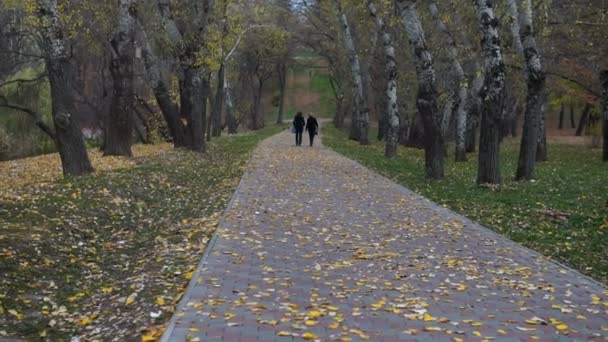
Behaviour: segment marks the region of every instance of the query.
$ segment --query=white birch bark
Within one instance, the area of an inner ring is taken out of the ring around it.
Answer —
[[[509,8],[509,14],[511,22],[510,24],[510,28],[513,41],[513,45],[515,49],[519,54],[523,56],[524,50],[520,35],[520,17],[518,8],[516,0],[507,0]]]
[[[388,128],[386,141],[385,156],[393,159],[396,155],[399,138],[400,123],[399,120],[399,109],[397,101],[397,84],[398,72],[395,55],[395,50],[392,37],[382,17],[378,15],[376,5],[372,0],[368,0],[367,4],[369,13],[375,21],[377,29],[382,38],[385,60],[385,70],[387,78],[386,92],[387,100],[386,116],[387,120]]]
[[[485,81],[480,94],[482,99],[482,112],[480,132],[478,176],[477,184],[501,184],[500,161],[500,131],[502,120],[502,110],[505,82],[505,67],[498,32],[498,21],[494,13],[494,0],[474,0],[475,7],[481,35],[481,45],[483,56]]]
[[[441,129],[442,121],[442,114],[439,110],[438,105],[438,95],[436,87],[436,77],[432,55],[427,46],[424,31],[421,24],[416,6],[417,0],[396,0],[396,5],[408,36],[413,54],[416,68],[416,72],[418,84],[417,106],[424,124],[425,156],[426,175],[430,178],[437,179],[443,178],[444,173],[443,166],[445,144],[443,134]]]
[[[527,88],[526,106],[518,166],[516,175],[516,179],[520,180],[524,179],[531,180],[534,176],[534,170],[537,159],[539,140],[544,138],[543,107],[544,98],[543,94],[545,86],[545,74],[542,68],[542,64],[541,57],[534,36],[532,12],[532,5],[530,0],[520,0],[521,7],[519,18],[519,23],[520,31],[518,35],[522,44],[526,65],[526,78]],[[540,140],[540,144],[545,143]]]
[[[361,65],[349,24],[348,19],[341,6],[340,0],[334,0],[335,7],[337,8],[338,16],[341,26],[344,38],[344,44],[349,60],[354,87],[354,97],[355,107],[352,118],[350,138],[357,141],[362,144],[369,144],[369,109],[367,101],[367,95],[364,91],[364,87],[362,77]]]
[[[467,119],[467,112],[468,82],[463,68],[458,55],[457,45],[454,38],[446,24],[440,16],[438,6],[436,0],[429,0],[429,6],[430,12],[436,23],[437,28],[445,37],[447,44],[448,55],[452,65],[452,70],[455,87],[452,92],[452,102],[449,111],[446,109],[447,113],[444,113],[442,128],[443,133],[447,135],[447,132],[452,113],[456,112],[456,146],[455,155],[456,161],[466,161],[466,141]]]

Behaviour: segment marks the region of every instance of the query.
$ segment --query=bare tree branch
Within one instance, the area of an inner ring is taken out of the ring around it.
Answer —
[[[52,128],[47,125],[42,118],[42,115],[38,112],[16,105],[10,104],[4,96],[0,95],[0,107],[8,108],[26,113],[31,116],[34,120],[36,125],[54,141],[56,140],[56,136]]]

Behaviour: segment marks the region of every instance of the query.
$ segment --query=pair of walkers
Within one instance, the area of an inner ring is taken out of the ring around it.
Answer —
[[[309,133],[310,145],[312,147],[314,142],[314,138],[318,133],[318,129],[319,127],[318,122],[315,117],[310,114],[306,120],[301,112],[298,112],[295,117],[293,121],[293,129],[295,133],[296,139],[296,146],[302,146],[302,140],[304,129]]]

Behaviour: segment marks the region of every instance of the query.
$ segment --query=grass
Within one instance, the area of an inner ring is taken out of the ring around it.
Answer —
[[[328,74],[314,72],[311,82],[311,87],[312,91],[320,95],[320,100],[318,112],[321,118],[332,118],[334,114],[335,110],[335,100],[333,95],[333,91],[331,86],[330,77]]]
[[[398,157],[392,161],[383,157],[383,143],[375,142],[370,146],[361,146],[347,138],[345,133],[327,125],[324,131],[324,144],[436,202],[468,217],[528,247],[568,265],[604,283],[608,283],[608,174],[599,152],[582,146],[550,145],[550,161],[538,164],[536,182],[516,182],[512,180],[516,166],[518,151],[518,140],[507,140],[502,146],[502,173],[505,184],[499,189],[476,187],[477,157],[471,154],[467,163],[455,163],[452,156],[446,159],[445,179],[438,181],[427,180],[424,175],[424,151],[400,147]]]
[[[87,340],[136,340],[143,334],[142,328],[162,325],[170,316],[182,294],[196,264],[242,174],[251,152],[259,141],[279,131],[280,127],[273,125],[258,132],[216,139],[212,142],[206,155],[172,149],[137,161],[137,165],[99,173],[90,177],[60,179],[45,183],[31,182],[26,185],[15,183],[10,191],[0,193],[0,331],[0,335],[18,336],[30,340],[69,340],[69,336],[80,336]],[[161,329],[152,329],[148,333],[158,335]]]

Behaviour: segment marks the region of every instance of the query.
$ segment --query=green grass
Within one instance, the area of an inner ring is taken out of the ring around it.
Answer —
[[[508,140],[502,145],[502,173],[505,185],[498,189],[476,187],[477,157],[471,154],[467,163],[454,163],[452,154],[446,159],[445,180],[431,181],[424,177],[424,151],[400,147],[398,157],[393,161],[383,157],[383,143],[376,142],[369,146],[361,146],[347,138],[345,133],[327,125],[324,131],[324,143],[336,151],[359,162],[434,201],[466,216],[528,247],[569,265],[602,282],[608,283],[608,176],[605,163],[601,162],[600,153],[585,146],[550,145],[550,161],[538,164],[537,180],[533,182],[513,182],[518,152],[518,141]]]
[[[7,334],[31,340],[69,340],[69,336],[91,333],[95,327],[108,328],[97,339],[136,340],[141,327],[164,323],[170,316],[222,212],[236,187],[251,153],[259,141],[283,129],[273,124],[264,130],[213,140],[206,155],[180,150],[174,150],[142,162],[135,167],[83,178],[70,178],[44,185],[39,184],[17,189],[19,196],[0,196],[0,331],[0,335]],[[161,311],[161,317],[153,319],[149,313]]]
[[[319,108],[318,110],[320,118],[332,118],[335,112],[335,100],[334,98],[329,75],[322,73],[314,72],[311,82],[311,88],[313,92],[319,94],[320,98]]]

